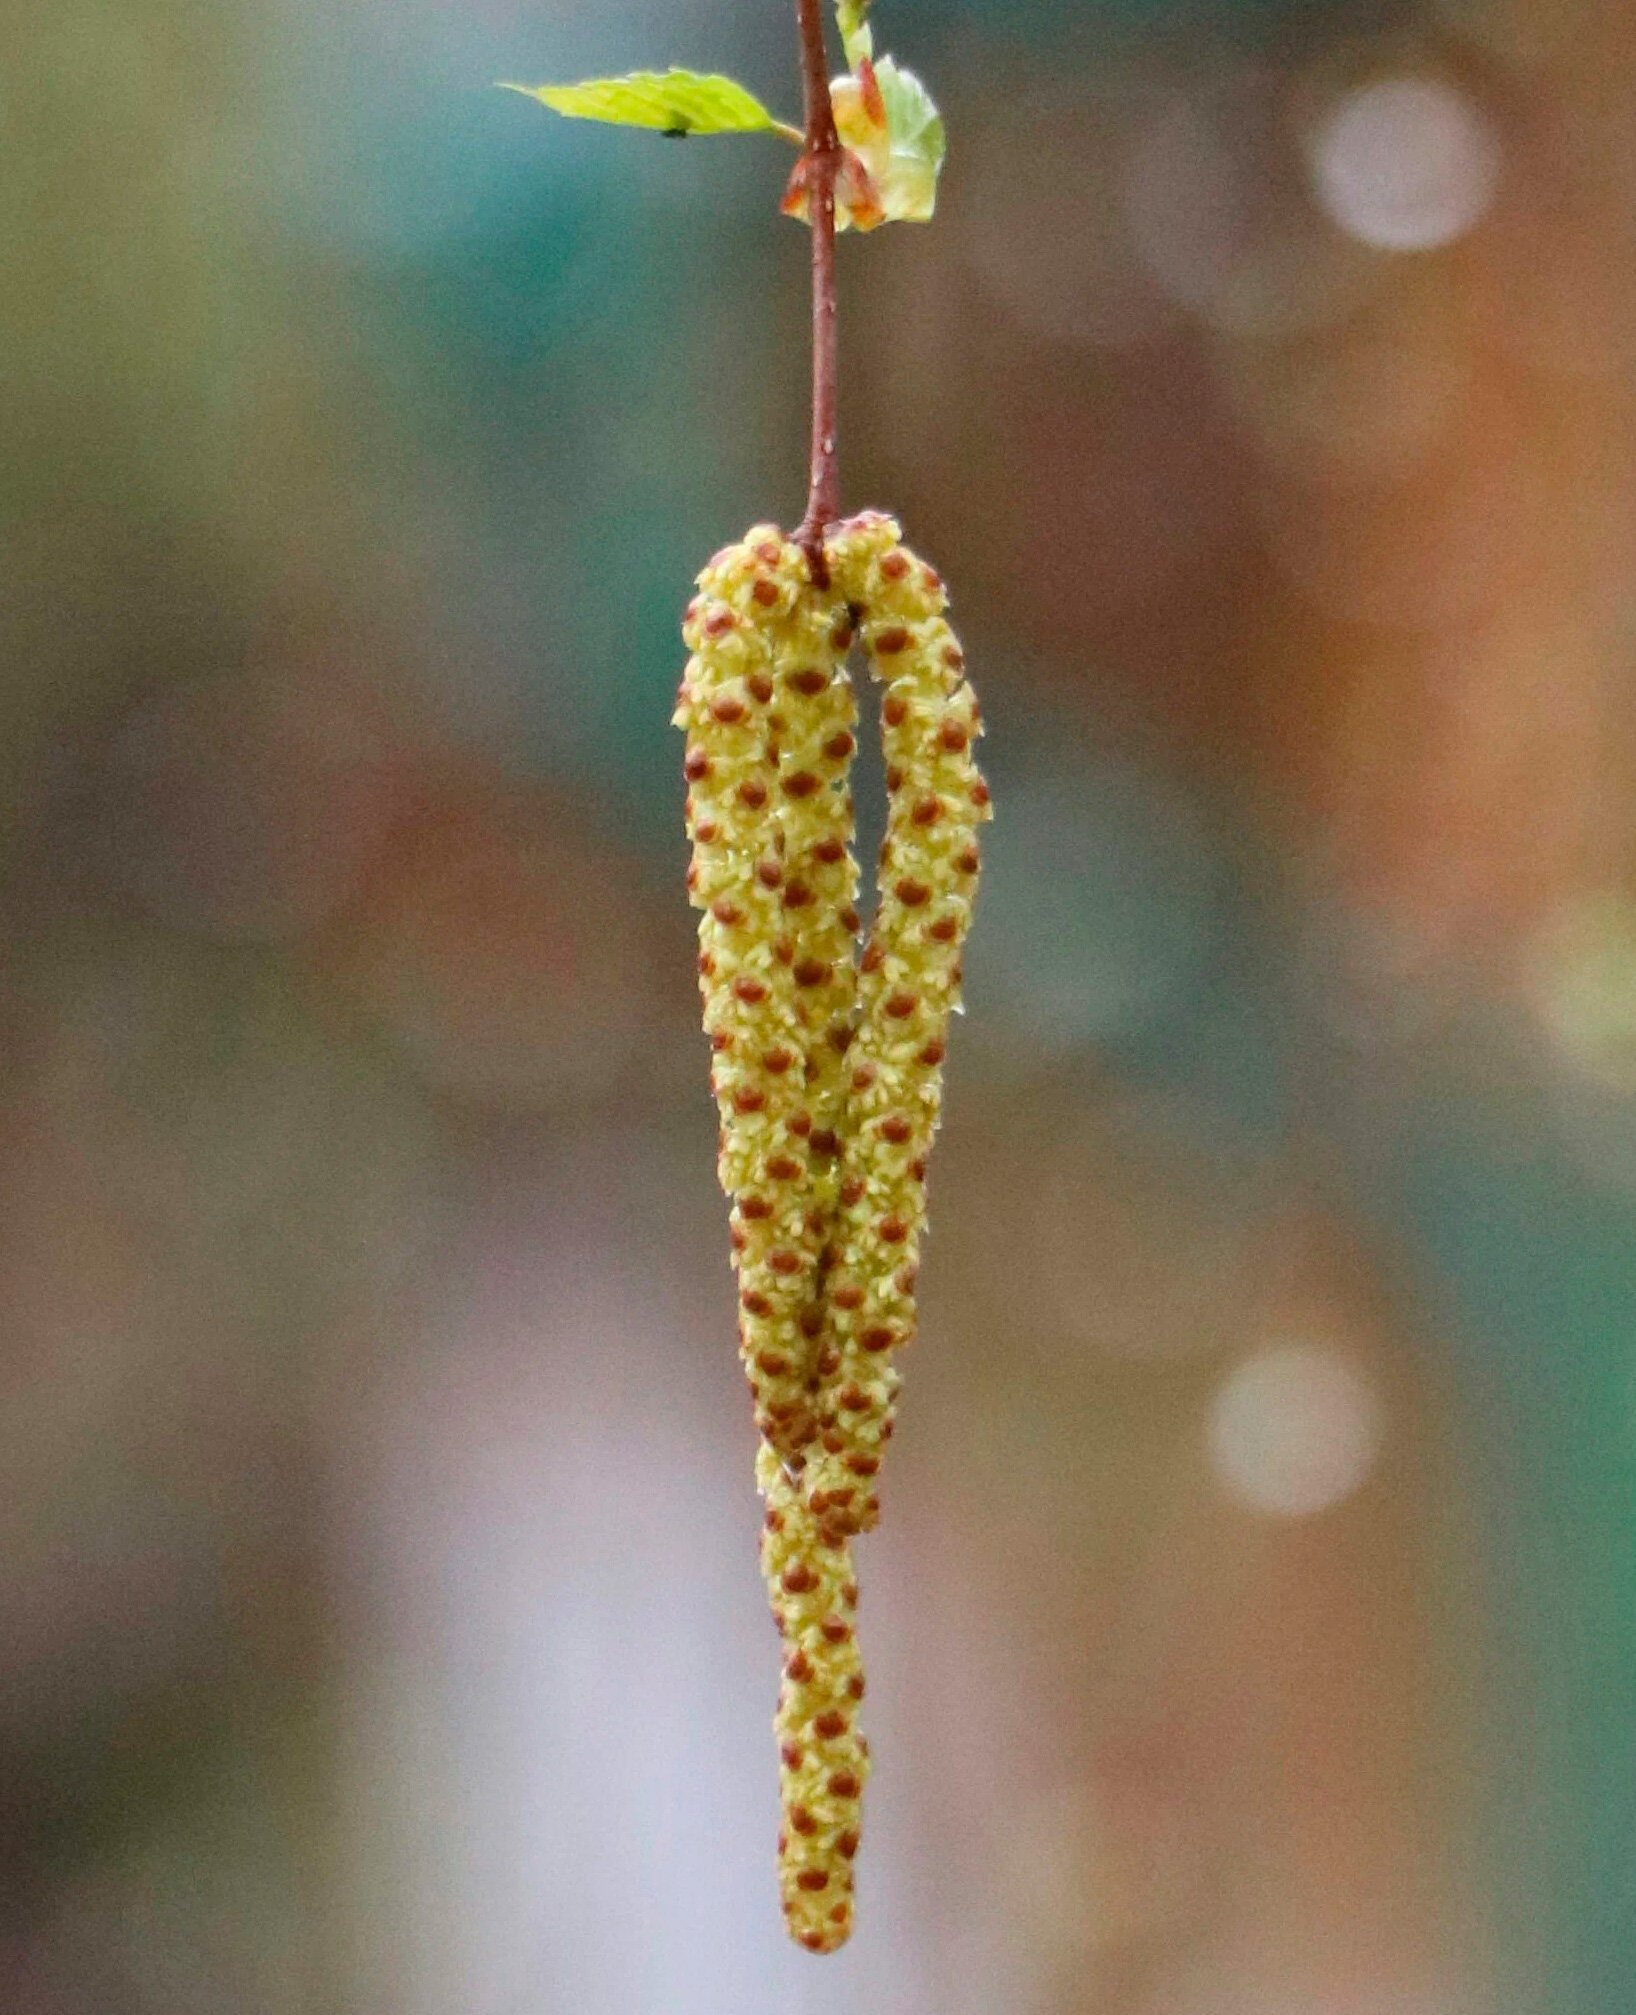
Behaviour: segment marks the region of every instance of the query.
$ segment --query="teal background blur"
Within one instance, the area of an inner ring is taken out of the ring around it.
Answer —
[[[793,29],[777,6],[242,0],[210,10],[71,0],[12,28],[1,84],[0,895],[8,953],[0,973],[0,2004],[17,2015],[889,2010],[895,2015],[1616,2015],[1636,1992],[1636,714],[1632,707],[1636,11],[1624,0],[974,6],[879,0],[876,39],[928,78],[952,135],[937,221],[841,245],[845,499],[890,508],[947,577],[985,711],[996,812],[934,1183],[924,1309],[880,1535],[862,1549],[875,1762],[856,1940],[832,1963],[785,1949],[772,1884],[774,1675],[682,873],[678,613],[712,549],[804,501],[807,244],[776,207],[789,158],[771,138],[674,144],[561,120],[491,86],[677,63],[728,71],[793,113]]]

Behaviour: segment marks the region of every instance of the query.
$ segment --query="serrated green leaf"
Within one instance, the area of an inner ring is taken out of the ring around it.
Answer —
[[[500,86],[534,98],[561,115],[650,129],[673,135],[735,133],[765,131],[790,132],[750,92],[729,77],[672,69],[664,73],[640,72],[621,77],[590,80],[566,86],[506,84]]]
[[[862,61],[873,56],[873,37],[866,20],[873,0],[837,0],[837,19],[848,63],[854,71]]]

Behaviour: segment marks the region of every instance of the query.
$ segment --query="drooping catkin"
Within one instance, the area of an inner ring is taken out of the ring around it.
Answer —
[[[758,527],[706,567],[683,628],[692,651],[673,720],[687,731],[688,826],[693,843],[689,896],[701,914],[699,968],[720,1121],[719,1177],[733,1204],[730,1233],[738,1284],[740,1346],[761,1432],[785,1460],[798,1464],[814,1430],[810,1384],[819,1324],[815,1290],[827,1225],[813,1201],[814,1157],[832,1170],[833,1145],[815,1135],[808,1080],[812,1048],[836,1013],[849,1013],[853,968],[831,946],[834,928],[806,865],[815,849],[847,848],[851,816],[844,804],[844,762],[823,752],[844,731],[851,757],[853,706],[834,639],[834,609],[814,599],[802,553],[771,527]]]
[[[815,588],[805,554],[771,527],[757,527],[706,567],[683,629],[692,654],[674,718],[688,733],[690,891],[700,917],[700,973],[721,1123],[719,1174],[730,1197],[742,1354],[756,1402],[758,1485],[766,1502],[761,1561],[785,1655],[776,1722],[781,1772],[780,1888],[791,1935],[813,1952],[834,1951],[849,1937],[868,1748],[856,1721],[865,1686],[853,1620],[857,1597],[850,1540],[878,1517],[874,1481],[893,1422],[895,1351],[912,1337],[926,1164],[940,1109],[943,1054],[977,873],[976,833],[989,805],[970,753],[981,726],[937,575],[905,549],[894,521],[868,512],[837,527],[825,545],[831,580]],[[843,662],[857,628],[880,683],[889,811],[877,919],[860,966],[851,789],[857,711]]]
[[[943,614],[947,602],[939,576],[905,549],[894,521],[869,513],[842,528],[828,547],[836,585],[862,613],[863,639],[873,673],[883,687],[881,717],[889,805],[876,919],[862,963],[858,1028],[852,1047],[833,1256],[825,1281],[825,1349],[833,1364],[819,1392],[819,1440],[803,1478],[809,1507],[831,1529],[850,1533],[869,1529],[879,1516],[874,1484],[893,1425],[898,1376],[893,1356],[914,1336],[920,1241],[924,1230],[927,1160],[938,1123],[949,1014],[959,1003],[961,947],[969,926],[978,870],[977,831],[990,814],[989,795],[971,754],[981,723],[960,646]]]
[[[757,1477],[766,1505],[761,1561],[784,1657],[775,1727],[780,1756],[781,1806],[778,1864],[783,1909],[792,1937],[815,1953],[836,1950],[851,1934],[853,1910],[853,1864],[860,1842],[860,1802],[869,1771],[869,1749],[857,1722],[865,1683],[854,1625],[858,1593],[849,1541],[841,1534],[825,1532],[765,1442],[758,1453]]]

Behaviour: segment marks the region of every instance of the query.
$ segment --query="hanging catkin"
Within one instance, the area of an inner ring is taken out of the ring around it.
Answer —
[[[938,575],[905,548],[894,520],[868,512],[835,528],[826,542],[829,581],[815,587],[807,555],[773,527],[757,526],[705,568],[683,628],[690,656],[674,719],[686,731],[691,899],[701,913],[699,967],[720,1120],[719,1176],[729,1197],[741,1349],[761,1438],[756,1477],[766,1504],[761,1561],[785,1658],[775,1725],[781,1766],[780,1888],[790,1932],[810,1951],[832,1951],[848,1938],[868,1749],[857,1722],[865,1685],[853,1621],[857,1595],[850,1540],[877,1520],[876,1480],[895,1416],[896,1352],[913,1336],[927,1159],[940,1115],[943,1061],[978,868],[976,833],[990,809],[971,754],[980,721]],[[859,634],[881,694],[888,806],[875,925],[860,963],[850,773],[857,713],[843,660]]]
[[[808,1080],[831,1026],[849,1022],[855,981],[848,936],[834,913],[834,852],[848,859],[851,821],[845,787],[856,710],[834,635],[836,604],[811,592],[804,557],[773,528],[759,525],[705,568],[683,629],[692,650],[674,721],[686,730],[691,900],[701,910],[699,971],[720,1121],[719,1177],[733,1203],[730,1236],[738,1279],[740,1352],[755,1400],[757,1428],[784,1459],[798,1461],[814,1433],[811,1382],[818,1328],[817,1267],[828,1229],[816,1198],[815,1163],[831,1184],[837,1145],[831,1115],[816,1121]]]
[[[971,754],[981,724],[960,647],[943,614],[947,599],[938,575],[904,548],[895,521],[866,513],[830,542],[833,578],[862,615],[863,644],[882,693],[881,713],[888,810],[875,922],[862,962],[858,1029],[851,1049],[833,1258],[826,1279],[826,1344],[837,1361],[820,1386],[818,1413],[819,1445],[804,1477],[809,1505],[825,1522],[849,1533],[870,1528],[879,1512],[874,1483],[892,1427],[898,1376],[893,1358],[915,1333],[920,1240],[925,1226],[927,1161],[939,1119],[949,1016],[960,1002],[961,948],[969,926],[978,870],[977,828],[990,817],[989,795]]]

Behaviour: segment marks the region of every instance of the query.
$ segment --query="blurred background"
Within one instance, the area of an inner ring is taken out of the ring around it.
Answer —
[[[987,716],[996,812],[933,1192],[923,1311],[880,1532],[860,1549],[875,1754],[855,1941],[825,1962],[785,1945],[773,1890],[775,1641],[757,1579],[751,1458],[682,877],[678,619],[696,569],[753,520],[799,516],[806,427],[805,237],[776,213],[788,156],[770,139],[672,145],[567,122],[489,87],[676,62],[729,71],[795,112],[792,10],[771,0],[59,2],[13,19],[1,83],[0,896],[0,2003],[13,2015],[864,2015],[1615,2015],[1636,1996],[1636,413],[1636,4],[1631,0],[880,1],[878,41],[931,80],[952,137],[937,223],[842,243],[845,499],[890,507],[947,577]]]

